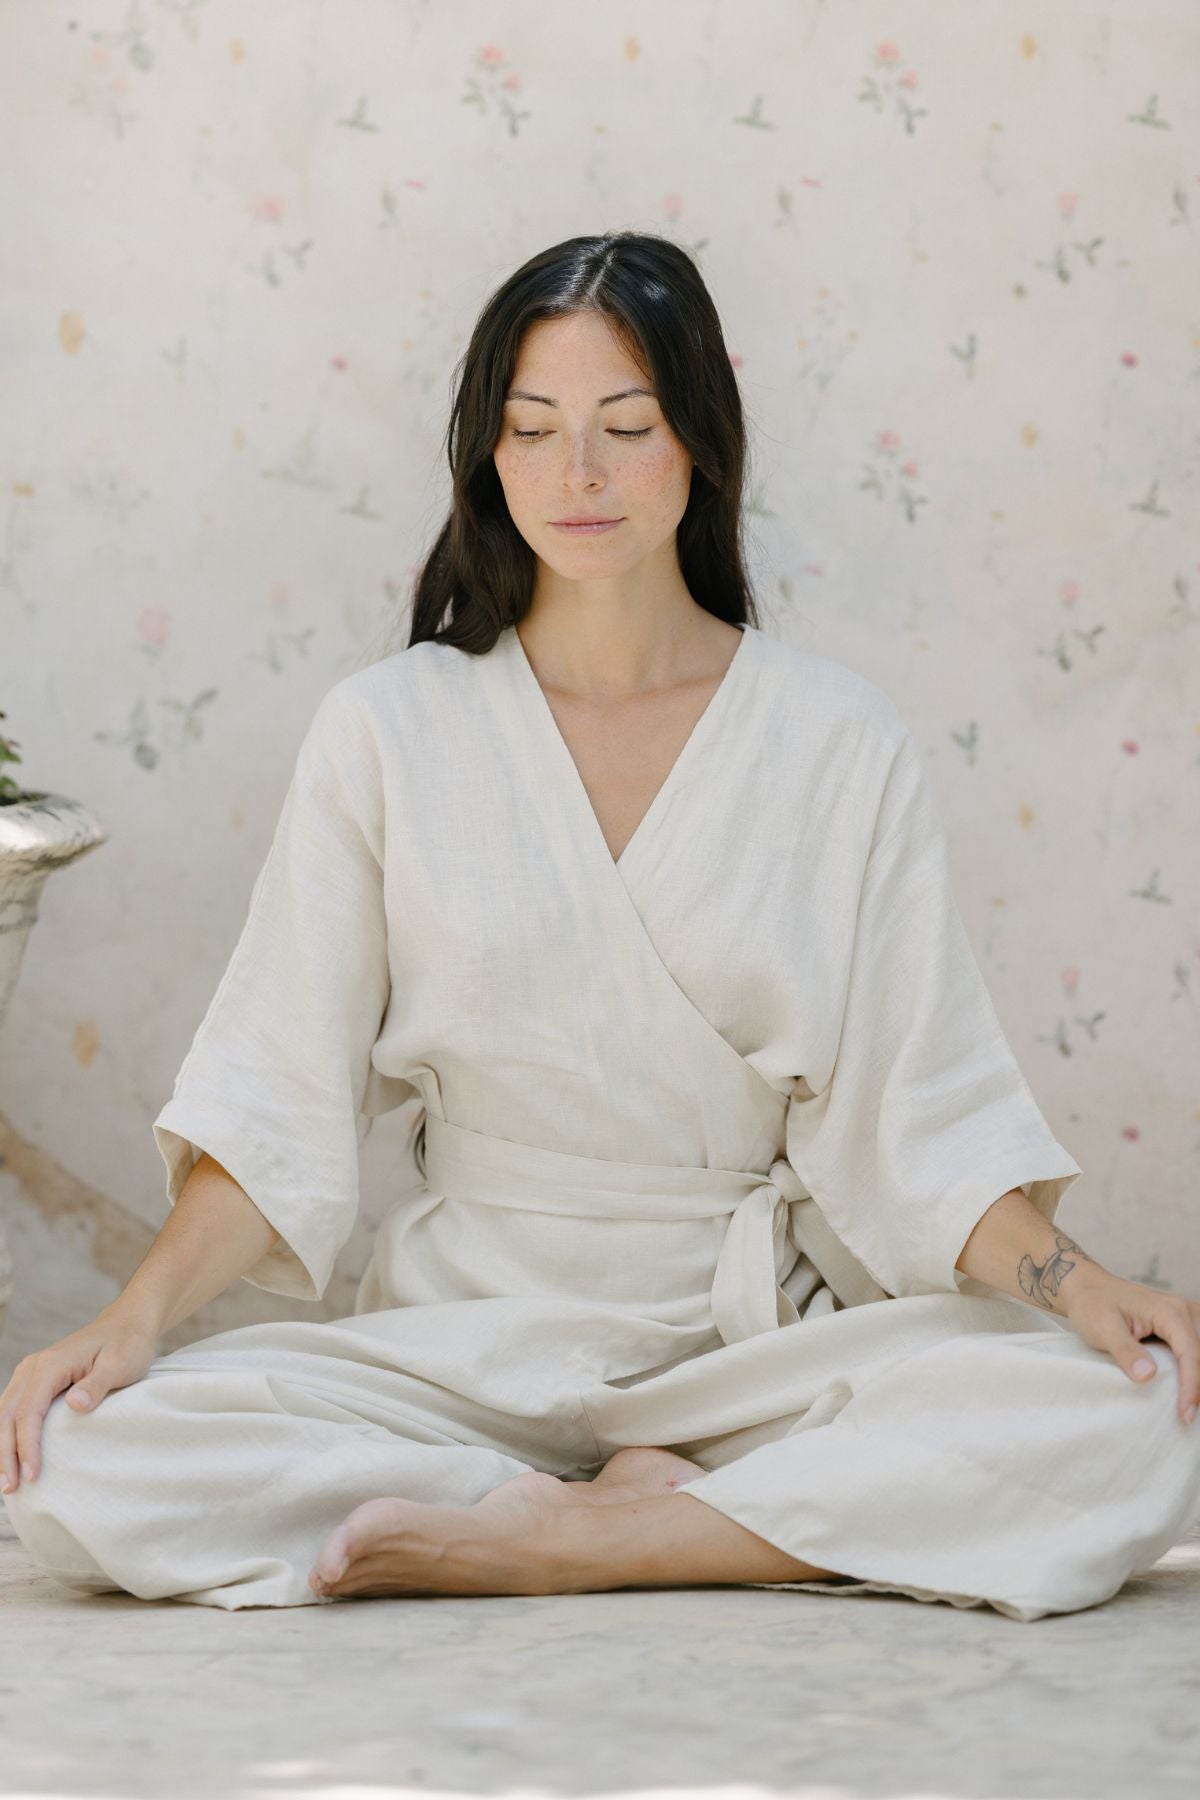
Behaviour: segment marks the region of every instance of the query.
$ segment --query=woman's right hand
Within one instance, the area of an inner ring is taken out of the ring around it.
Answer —
[[[102,1310],[92,1322],[41,1351],[21,1359],[0,1399],[0,1492],[13,1492],[21,1479],[32,1482],[39,1472],[42,1423],[52,1402],[66,1388],[66,1404],[81,1414],[94,1409],[111,1390],[132,1384],[142,1377],[156,1355],[156,1334],[137,1318],[115,1305]]]

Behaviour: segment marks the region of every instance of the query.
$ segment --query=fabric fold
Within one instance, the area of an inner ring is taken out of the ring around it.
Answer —
[[[904,729],[885,783],[859,893],[855,923],[839,978],[840,1032],[831,1067],[804,1071],[809,1097],[788,1100],[786,1152],[830,1229],[876,1287],[894,1296],[977,1289],[954,1265],[982,1213],[1005,1192],[1018,1185],[1049,1221],[1082,1169],[1052,1134],[1009,1045],[972,950],[952,889],[947,839],[914,738]]]
[[[282,1236],[243,1279],[265,1290],[314,1301],[324,1295],[337,1253],[351,1233],[358,1213],[358,1152],[370,1124],[363,1105],[379,1110],[378,1086],[370,1084],[371,1055],[390,990],[385,908],[379,762],[370,720],[346,680],[327,692],[303,738],[268,853],[254,884],[243,928],[152,1133],[168,1170],[167,1197],[173,1206],[202,1152],[215,1157]]]

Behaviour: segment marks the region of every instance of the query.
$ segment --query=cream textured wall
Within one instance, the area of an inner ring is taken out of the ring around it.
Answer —
[[[0,704],[23,748],[22,778],[75,796],[99,814],[111,841],[50,881],[0,1047],[1,1199],[22,1282],[3,1345],[6,1360],[80,1323],[119,1288],[168,1210],[150,1128],[234,945],[308,718],[331,683],[394,646],[411,578],[445,511],[441,443],[453,367],[484,295],[530,253],[568,236],[617,226],[660,230],[696,252],[722,316],[753,429],[752,548],[766,629],[858,668],[887,689],[922,740],[950,836],[961,910],[1002,1019],[1043,1111],[1084,1169],[1061,1219],[1092,1253],[1123,1274],[1200,1299],[1197,834],[1200,740],[1200,18],[1193,1],[855,4],[425,4],[395,0],[7,0],[0,88],[3,194]],[[374,1219],[412,1174],[403,1116],[389,1116],[364,1147],[364,1215],[318,1317],[348,1313]],[[241,1284],[178,1337],[300,1307]]]

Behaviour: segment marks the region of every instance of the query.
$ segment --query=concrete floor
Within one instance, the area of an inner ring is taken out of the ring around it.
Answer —
[[[0,1510],[0,1791],[5,1795],[245,1799],[297,1794],[331,1800],[506,1795],[702,1794],[705,1800],[767,1800],[783,1794],[831,1800],[874,1795],[1086,1800],[1196,1800],[1200,1792],[1200,1529],[1101,1607],[1021,1624],[993,1612],[881,1595],[701,1588],[539,1598],[366,1600],[325,1607],[226,1611],[115,1594],[77,1597],[37,1573]]]

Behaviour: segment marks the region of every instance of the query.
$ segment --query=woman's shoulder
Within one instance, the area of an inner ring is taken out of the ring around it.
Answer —
[[[452,645],[431,641],[422,641],[392,653],[342,676],[328,687],[318,704],[313,726],[335,732],[369,731],[386,741],[405,738],[428,723],[428,711],[436,711],[450,693],[465,686],[469,678],[468,665],[473,659]]]
[[[761,661],[775,683],[775,692],[784,715],[804,726],[870,736],[895,749],[909,730],[891,694],[869,677],[836,658],[793,645],[760,629],[755,632],[761,646]]]

